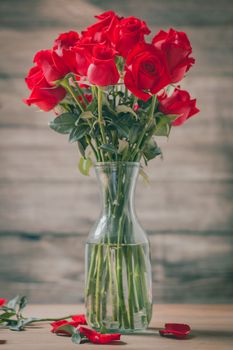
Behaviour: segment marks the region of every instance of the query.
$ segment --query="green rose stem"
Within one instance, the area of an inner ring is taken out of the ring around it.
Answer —
[[[97,87],[98,105],[98,122],[102,139],[103,144],[107,144],[107,141],[106,136],[104,130],[104,122],[102,112],[102,108],[103,100],[102,91],[100,87]],[[104,156],[103,155],[103,160],[104,160]],[[103,154],[103,152],[101,153]]]
[[[117,199],[119,210],[114,213],[118,218],[118,223],[117,244],[116,267],[117,284],[118,292],[118,302],[119,312],[118,319],[120,323],[121,318],[123,318],[124,327],[129,329],[129,324],[127,312],[125,302],[124,296],[123,279],[122,270],[123,256],[122,252],[123,246],[122,247],[123,241],[123,234],[125,217],[124,210],[124,196],[122,196],[122,185],[123,177],[122,170],[120,167],[119,171],[118,180]],[[117,206],[114,207],[117,209]]]
[[[71,86],[70,86],[68,78],[65,78],[59,82],[59,86],[60,85],[71,95],[75,102],[78,106],[82,113],[84,110],[82,106],[81,103],[77,98],[75,94],[75,91],[73,91],[73,87]]]
[[[101,155],[98,149],[95,149],[94,145],[92,144],[91,139],[90,137],[86,137],[86,140],[88,144],[91,148],[92,149],[95,156],[98,162],[99,161],[101,160]]]
[[[97,263],[96,285],[96,319],[98,323],[98,324],[100,328],[101,318],[101,310],[100,306],[101,302],[101,284],[102,278],[103,260],[103,245],[100,243],[98,246],[98,250],[97,254],[98,258]]]
[[[132,257],[132,251],[130,246],[126,246],[125,255],[126,264],[127,268],[128,290],[128,296],[129,316],[129,320],[130,328],[133,329],[134,329],[134,304],[135,300],[134,295],[133,274]]]
[[[104,322],[105,318],[106,320],[107,304],[107,292],[109,285],[109,279],[111,271],[109,271],[108,258],[108,253],[106,248],[106,254],[103,265],[103,272],[106,271],[106,275],[105,273],[104,276],[103,276],[105,280],[104,280],[101,292],[102,308],[102,321]]]
[[[64,320],[72,318],[73,315],[71,315],[67,316],[58,318],[43,318],[39,319],[39,318],[31,320],[30,322],[27,322],[27,326],[28,325],[32,323],[41,322],[48,322]],[[1,321],[3,321],[7,322],[12,319],[1,317]],[[21,319],[26,320],[28,319],[24,317],[20,317],[22,318]]]
[[[147,123],[146,123],[144,128],[140,136],[138,143],[137,143],[134,151],[133,152],[131,157],[129,158],[132,158],[132,161],[137,161],[138,156],[138,152],[140,151],[141,144],[147,131],[147,130],[151,123],[154,119],[154,112],[156,104],[157,99],[156,95],[153,95],[152,100],[151,108],[149,117]]]

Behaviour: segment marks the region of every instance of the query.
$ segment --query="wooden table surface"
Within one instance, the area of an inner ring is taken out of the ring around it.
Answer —
[[[94,349],[95,345],[98,349],[104,348],[109,350],[113,349],[138,350],[140,349],[177,350],[233,350],[233,305],[167,305],[155,305],[151,326],[157,330],[166,322],[188,323],[192,329],[192,335],[188,338],[184,340],[180,340],[162,337],[156,331],[156,335],[136,336],[121,336],[122,341],[116,344],[103,346],[86,343],[81,345],[74,345],[69,338],[55,335],[50,332],[50,326],[48,323],[38,324],[22,332],[15,332],[4,329],[0,329],[0,350],[67,350],[81,347],[83,350]],[[32,305],[27,307],[27,315],[42,317],[61,317],[64,315],[75,313],[83,313],[84,309],[83,305]]]

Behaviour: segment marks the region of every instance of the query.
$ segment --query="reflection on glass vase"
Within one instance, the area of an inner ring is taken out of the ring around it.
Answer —
[[[146,329],[152,317],[152,287],[150,254],[149,243],[146,234],[138,222],[134,209],[134,193],[136,182],[140,167],[140,163],[130,162],[104,162],[96,164],[95,169],[99,181],[102,197],[102,210],[99,218],[90,233],[86,246],[86,279],[85,294],[86,314],[89,326],[98,329],[105,329],[114,331],[125,330],[130,331]]]

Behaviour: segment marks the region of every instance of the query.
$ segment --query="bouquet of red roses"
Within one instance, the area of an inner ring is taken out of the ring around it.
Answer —
[[[49,125],[52,129],[62,134],[69,134],[69,141],[78,143],[81,156],[79,166],[82,173],[87,174],[92,163],[93,157],[98,161],[139,161],[143,158],[146,163],[161,153],[153,136],[169,136],[171,127],[180,125],[199,111],[196,107],[196,100],[191,98],[188,92],[180,89],[179,83],[194,63],[194,58],[190,57],[192,50],[188,37],[184,32],[178,32],[171,28],[168,32],[161,30],[148,42],[144,39],[150,34],[150,30],[145,22],[134,17],[122,18],[112,11],[109,11],[97,16],[97,22],[87,28],[80,34],[74,31],[60,34],[54,42],[52,49],[37,52],[34,58],[34,65],[30,70],[25,80],[31,92],[29,98],[25,99],[26,104],[30,105],[34,104],[44,111],[54,110],[56,117]]]
[[[177,85],[194,63],[194,58],[190,57],[192,50],[190,43],[185,33],[171,29],[167,32],[160,30],[148,44],[144,38],[151,33],[145,22],[134,17],[123,18],[111,11],[96,16],[98,21],[79,34],[73,31],[59,35],[51,49],[39,51],[34,58],[34,67],[30,69],[26,81],[32,95],[24,101],[29,105],[35,104],[44,111],[54,110],[56,117],[50,124],[51,128],[61,134],[69,134],[69,142],[77,142],[81,155],[78,169],[87,176],[94,159],[97,163],[96,171],[102,186],[102,215],[91,231],[86,251],[87,265],[85,296],[88,322],[93,327],[99,329],[132,330],[146,328],[150,321],[152,313],[151,271],[148,239],[134,215],[132,200],[135,183],[141,160],[146,163],[162,153],[155,140],[156,136],[168,136],[172,126],[181,125],[189,118],[198,112],[195,99]]]

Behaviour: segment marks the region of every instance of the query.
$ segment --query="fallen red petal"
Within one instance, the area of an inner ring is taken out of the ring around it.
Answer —
[[[191,330],[190,326],[186,324],[170,323],[166,323],[165,325],[165,329],[163,329],[159,330],[160,335],[164,336],[165,335],[172,335],[177,338],[181,338],[180,339],[187,337],[190,334]]]
[[[122,335],[117,333],[113,334],[102,334],[94,330],[90,329],[89,328],[80,326],[79,329],[80,333],[81,333],[87,337],[92,343],[101,344],[106,344],[111,343],[111,342],[116,340],[120,340],[120,336]]]

